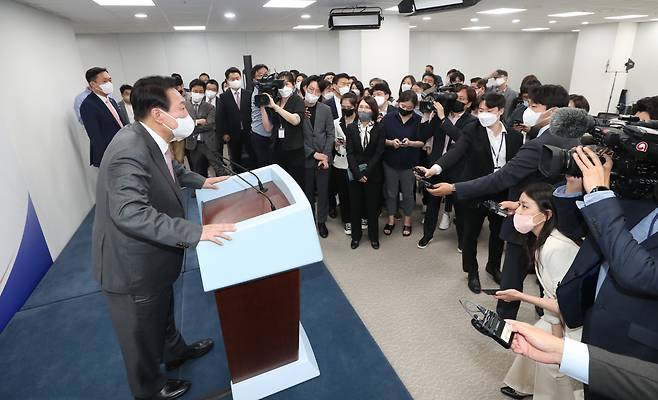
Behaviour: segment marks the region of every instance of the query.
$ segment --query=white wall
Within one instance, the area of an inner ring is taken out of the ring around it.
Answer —
[[[265,63],[270,69],[279,71],[295,68],[308,73],[318,73],[338,69],[338,34],[333,32],[247,32],[219,33],[177,33],[76,35],[84,69],[94,66],[106,66],[112,75],[116,91],[122,83],[133,83],[139,78],[153,74],[168,75],[174,72],[181,73],[186,84],[202,72],[206,72],[219,81],[223,80],[225,70],[231,66],[243,67],[242,56],[250,53],[254,64]]]
[[[473,77],[485,75],[498,68],[508,71],[511,87],[517,91],[524,76],[534,74],[544,83],[560,84],[567,88],[571,79],[571,72],[577,37],[575,33],[538,33],[526,32],[520,33],[486,32],[412,32],[410,36],[410,72],[419,78],[428,63],[435,67],[435,73],[445,80],[446,72],[452,68],[457,68],[465,74],[467,80]]]
[[[631,57],[636,63],[636,67],[630,71],[626,83],[626,87],[628,91],[627,99],[629,103],[643,97],[658,95],[658,22],[652,22],[638,24],[634,47]]]

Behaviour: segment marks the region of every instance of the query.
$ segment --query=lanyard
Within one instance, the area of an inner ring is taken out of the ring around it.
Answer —
[[[505,141],[505,138],[506,132],[503,132],[502,135],[501,140],[497,154],[494,149],[490,143],[490,148],[492,153],[492,157],[494,160],[494,171],[496,171],[501,168],[499,165],[499,157],[502,150],[502,147]]]

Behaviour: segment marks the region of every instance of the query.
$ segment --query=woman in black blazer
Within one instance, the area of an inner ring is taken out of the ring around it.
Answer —
[[[359,104],[358,109],[359,121],[358,125],[348,125],[346,132],[346,141],[349,176],[349,191],[351,210],[352,239],[351,248],[356,249],[359,245],[362,234],[361,223],[362,216],[368,219],[368,236],[374,249],[379,249],[379,232],[378,219],[384,176],[382,158],[385,148],[385,135],[382,128],[377,121],[379,112],[376,101],[371,97],[365,97]]]
[[[303,128],[301,122],[304,116],[305,107],[303,99],[295,93],[295,80],[291,72],[283,71],[278,74],[277,78],[284,81],[284,87],[279,90],[280,99],[276,103],[270,96],[270,102],[268,106],[276,112],[271,118],[268,113],[263,119],[263,124],[266,130],[272,132],[271,138],[274,146],[274,163],[278,164],[293,177],[300,187],[304,188],[305,162]]]

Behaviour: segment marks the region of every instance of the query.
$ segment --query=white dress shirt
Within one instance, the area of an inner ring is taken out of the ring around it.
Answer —
[[[589,371],[589,351],[586,344],[569,338],[565,338],[564,343],[563,354],[559,369],[562,373],[583,383],[588,385]]]
[[[506,129],[504,124],[502,124],[502,131],[496,137],[491,129],[487,127],[486,129],[489,140],[491,155],[492,153],[492,159],[494,166],[494,172],[496,172],[502,168],[506,163],[506,148],[505,137],[507,133]]]
[[[163,156],[163,160],[164,158],[166,164],[166,160],[164,155],[169,148],[169,144],[158,134],[144,123],[140,121],[140,123],[147,131],[154,140],[158,146]]]
[[[132,105],[124,102],[124,107],[125,107],[129,122],[129,123],[133,123],[135,121],[134,118],[134,113]]]

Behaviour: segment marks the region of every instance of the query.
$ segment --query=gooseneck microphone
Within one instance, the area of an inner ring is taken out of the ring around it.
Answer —
[[[266,192],[268,191],[267,187],[266,189],[262,183],[262,182],[258,176],[249,169],[223,156],[218,154],[219,156],[223,161],[227,162],[233,166],[238,167],[241,171],[246,172],[250,174],[255,177],[258,183],[258,186],[261,192]]]
[[[275,211],[276,209],[275,205],[274,204],[270,197],[262,190],[253,185],[241,176],[234,171],[229,167],[225,166],[230,174],[237,177],[248,185],[258,193],[264,197],[266,199],[267,199],[270,205],[271,211]],[[260,184],[260,181],[256,175],[252,173],[256,178],[259,182]],[[262,182],[260,185],[261,185],[262,188]],[[250,172],[252,171],[247,171]]]

